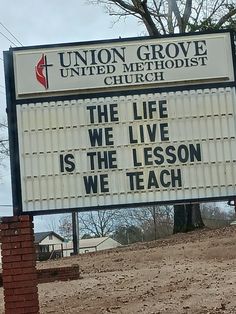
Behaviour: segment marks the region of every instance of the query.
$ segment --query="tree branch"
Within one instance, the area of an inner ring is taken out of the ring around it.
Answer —
[[[183,30],[182,20],[178,6],[176,0],[168,0],[168,5],[171,6],[172,9],[175,16],[176,17],[179,28],[180,33],[184,31]]]
[[[162,21],[160,13],[160,8],[162,1],[160,1],[160,3],[159,8],[157,5],[155,0],[153,1],[154,5],[155,9],[156,9],[157,15],[157,19],[161,27],[163,34],[166,34],[166,30]]]
[[[217,23],[216,26],[216,28],[221,28],[219,27],[223,26],[224,23],[227,22],[228,19],[232,17],[236,14],[236,8],[233,9],[226,14],[222,17],[220,19]]]
[[[215,3],[211,13],[203,22],[206,24],[210,21],[216,12],[221,8],[225,1],[226,0],[222,0],[219,4],[219,0],[217,0]],[[201,28],[202,24],[202,23],[198,25],[195,29],[195,31]],[[196,18],[195,21],[196,24],[198,22]],[[199,17],[200,15],[200,9],[199,11]]]
[[[168,17],[167,22],[169,34],[170,32],[171,34],[174,33],[173,18],[172,19],[173,15],[172,1],[169,1],[168,4]]]
[[[186,0],[186,3],[184,12],[183,16],[182,21],[183,32],[185,32],[187,24],[188,24],[189,19],[191,15],[192,7],[192,0]]]
[[[144,14],[142,15],[144,20],[145,25],[148,31],[149,35],[154,36],[160,36],[160,33],[157,28],[155,24],[152,19],[152,17],[149,10],[147,6],[147,0],[143,1],[141,3],[143,10]]]
[[[123,9],[124,8],[129,11],[130,11],[134,12],[139,13],[139,9],[138,11],[137,7],[133,6],[122,0],[108,0],[111,2],[117,5]]]

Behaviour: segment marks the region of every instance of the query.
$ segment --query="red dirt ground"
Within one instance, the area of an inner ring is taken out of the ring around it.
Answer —
[[[81,268],[82,279],[73,281],[39,284],[40,313],[105,314],[109,313],[120,314],[134,314],[138,313],[153,314],[236,314],[236,226],[215,230],[205,230],[172,236],[166,239],[147,243],[141,243],[127,247],[106,251],[81,255],[77,257],[65,258],[60,260],[40,263],[36,267],[41,268],[79,264]],[[4,314],[3,295],[3,289],[0,288],[0,312]]]

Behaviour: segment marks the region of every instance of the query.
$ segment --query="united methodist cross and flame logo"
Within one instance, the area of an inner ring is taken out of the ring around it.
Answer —
[[[47,89],[49,88],[48,73],[48,67],[51,66],[52,66],[52,64],[48,64],[47,59],[47,57],[43,52],[42,55],[35,67],[35,72],[36,78],[39,83],[44,86],[45,89]]]

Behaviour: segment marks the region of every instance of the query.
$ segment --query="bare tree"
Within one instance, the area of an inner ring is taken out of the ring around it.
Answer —
[[[119,219],[119,210],[102,210],[98,211],[92,211],[85,213],[81,213],[79,217],[81,233],[82,232],[86,234],[89,234],[95,237],[102,237],[110,235],[115,229]]]
[[[48,215],[46,221],[45,220],[45,225],[47,228],[49,230],[58,233],[56,232],[60,232],[59,230],[59,226],[61,226],[62,220],[63,222],[61,215],[58,217],[58,215]]]
[[[161,237],[163,237],[171,233],[173,229],[173,208],[170,206],[150,206],[152,207],[148,207],[148,209],[151,215],[151,219],[148,224],[147,224],[143,226],[144,232],[146,228],[146,232],[147,238],[153,235],[154,240],[156,240]],[[153,231],[155,231],[148,234],[148,232],[150,229],[150,223],[152,227],[153,225]]]
[[[7,129],[7,123],[5,122],[0,122],[0,162],[4,157],[9,156],[9,152],[8,141],[6,133]]]
[[[227,208],[225,205],[220,207],[219,204],[215,203],[207,203],[205,204],[201,204],[201,211],[203,220],[206,226],[210,228],[218,228],[230,225],[230,224],[235,218],[235,212],[234,208]]]
[[[110,235],[113,233],[120,220],[120,210],[101,210],[99,211],[92,211],[81,213],[79,213],[79,227],[81,235],[85,235],[86,238],[93,237],[102,237]],[[67,240],[71,240],[72,238],[73,230],[72,219],[71,215],[63,215],[58,224],[58,230],[61,235]]]
[[[2,163],[3,159],[9,156],[9,149],[7,135],[7,123],[5,122],[0,122],[0,166]]]
[[[121,226],[118,226],[112,236],[115,240],[124,245],[128,245],[134,243],[143,241],[143,230],[139,227],[135,225],[129,225],[125,226],[119,225]]]
[[[143,23],[149,35],[156,35],[178,33],[183,33],[193,31],[198,31],[208,29],[219,29],[225,27],[235,27],[236,5],[235,0],[154,0],[103,0],[88,0],[89,3],[98,4],[104,6],[108,14],[114,17],[118,22],[121,18],[132,17],[137,18],[140,23]]]
[[[121,222],[123,222],[123,225],[129,226],[135,225],[142,230],[143,234],[143,238],[146,240],[155,240],[168,234],[172,233],[173,227],[173,206],[158,206],[154,205],[152,206],[144,207],[132,209],[129,209],[124,212],[122,216]]]
[[[61,236],[67,241],[72,240],[72,216],[70,215],[64,215],[59,221],[59,223],[58,230]]]

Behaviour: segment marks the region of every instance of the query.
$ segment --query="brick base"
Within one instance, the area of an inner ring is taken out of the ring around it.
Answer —
[[[39,284],[43,283],[47,283],[57,281],[64,281],[81,279],[79,265],[71,265],[73,266],[64,267],[60,267],[45,269],[41,269],[37,270],[37,281]],[[2,280],[2,273],[0,273],[0,287],[4,286],[3,285]]]
[[[61,267],[46,269],[41,269],[37,271],[38,273],[38,283],[44,283],[58,281],[63,281],[80,279],[80,272],[79,267],[78,265],[74,265],[70,267]]]
[[[38,283],[36,267],[36,255],[34,243],[34,237],[32,217],[28,216],[15,216],[13,217],[6,217],[1,219],[0,228],[0,239],[2,243],[2,279],[4,291],[5,314],[39,314],[39,305],[37,283]]]

